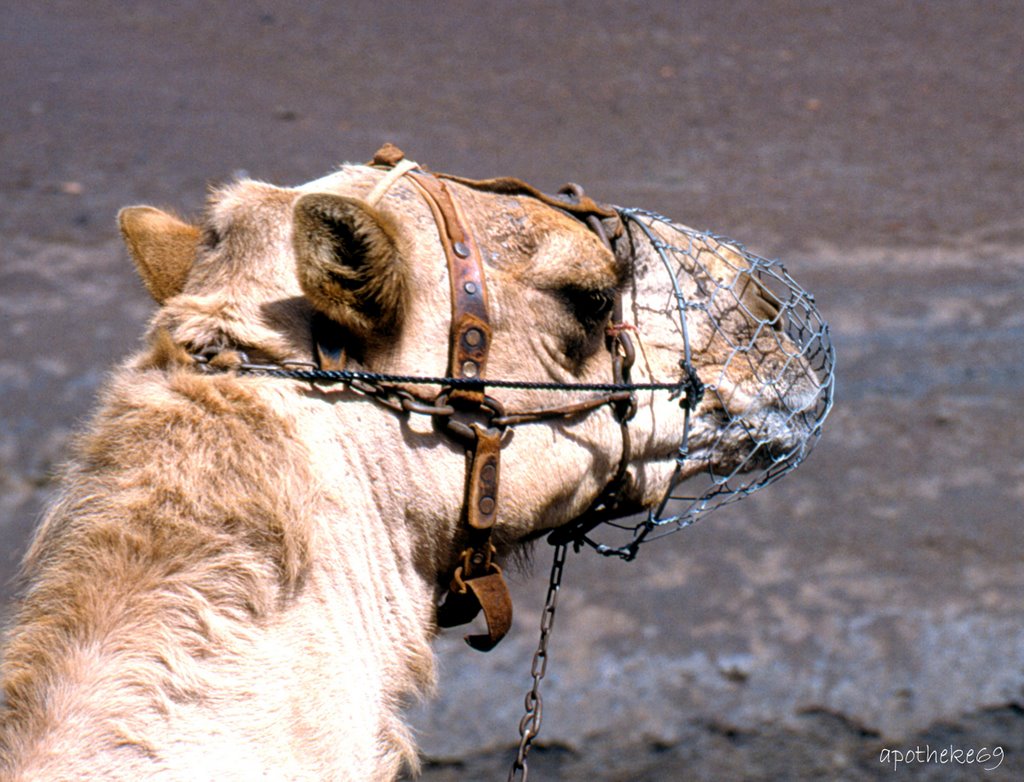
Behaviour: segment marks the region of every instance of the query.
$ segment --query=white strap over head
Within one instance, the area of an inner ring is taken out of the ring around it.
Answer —
[[[371,206],[375,206],[378,202],[393,185],[399,179],[410,171],[419,167],[416,162],[404,158],[397,163],[378,181],[365,198],[365,202]]]

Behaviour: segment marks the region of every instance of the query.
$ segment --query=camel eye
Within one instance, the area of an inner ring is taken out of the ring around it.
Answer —
[[[588,332],[602,327],[612,312],[615,295],[615,289],[604,289],[600,290],[586,289],[574,286],[567,286],[559,290],[559,295],[571,313]]]

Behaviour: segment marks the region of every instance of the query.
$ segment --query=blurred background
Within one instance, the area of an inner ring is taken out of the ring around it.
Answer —
[[[81,424],[108,367],[135,347],[152,306],[116,238],[114,215],[123,204],[148,203],[195,216],[210,185],[246,175],[287,186],[319,177],[344,161],[365,161],[387,139],[430,168],[476,177],[513,174],[549,191],[572,179],[598,199],[660,211],[689,224],[733,236],[761,255],[781,258],[830,320],[839,358],[837,402],[822,441],[805,466],[772,487],[644,550],[636,563],[611,562],[586,551],[569,559],[550,655],[542,732],[530,760],[533,778],[573,780],[890,779],[894,769],[879,761],[883,749],[1002,747],[1006,755],[992,779],[1024,776],[1024,417],[1024,79],[1024,6],[1017,2],[655,1],[523,2],[64,2],[0,3],[0,589],[3,602],[70,435]],[[453,631],[438,643],[442,674],[437,699],[412,710],[430,781],[504,778],[517,734],[549,564],[547,545],[540,544],[532,571],[514,577],[515,633],[488,656],[472,652]],[[899,769],[900,779],[977,779],[979,766],[919,763]]]

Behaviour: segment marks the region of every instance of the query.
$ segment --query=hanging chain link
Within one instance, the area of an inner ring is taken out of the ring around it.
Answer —
[[[519,724],[520,741],[517,754],[509,771],[508,782],[515,782],[518,778],[522,782],[527,782],[528,776],[527,756],[533,741],[539,733],[542,720],[542,698],[540,692],[540,684],[546,673],[548,658],[548,644],[552,630],[557,606],[557,600],[568,548],[567,542],[555,546],[553,562],[541,622],[539,643],[533,658],[531,668],[533,683],[525,698],[525,713]]]

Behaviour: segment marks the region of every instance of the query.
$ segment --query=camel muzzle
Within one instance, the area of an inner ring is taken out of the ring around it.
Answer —
[[[756,492],[798,467],[815,446],[834,401],[835,353],[828,328],[811,293],[802,288],[778,261],[759,257],[735,242],[710,233],[682,227],[655,212],[634,208],[615,209],[625,229],[617,240],[647,243],[673,282],[674,299],[660,314],[677,322],[682,371],[691,379],[689,400],[683,399],[686,416],[684,435],[675,454],[675,468],[667,490],[655,508],[626,519],[612,507],[599,518],[585,516],[552,534],[551,541],[588,545],[602,555],[634,560],[641,545],[689,526],[713,510]],[[692,333],[711,334],[729,347],[727,356],[714,373],[694,371]],[[697,410],[697,401],[717,409],[715,433],[695,447],[691,440],[691,414]],[[759,385],[738,405],[729,376],[739,369],[752,373]],[[766,342],[782,359],[770,362],[760,360]],[[743,327],[730,329],[724,323],[740,321]],[[682,284],[684,278],[695,282],[689,287]],[[699,388],[700,400],[692,393]]]

